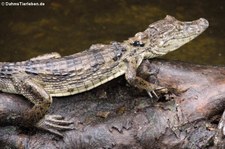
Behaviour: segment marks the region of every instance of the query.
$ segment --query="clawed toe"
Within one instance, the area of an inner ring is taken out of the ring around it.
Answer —
[[[65,120],[64,119],[61,115],[46,115],[45,117],[46,121],[47,121],[53,124],[64,125],[69,125],[73,123],[73,121],[69,121]]]
[[[168,88],[164,87],[159,87],[154,90],[156,90],[161,93],[168,93]]]
[[[72,125],[73,123],[73,121],[64,120],[64,118],[60,115],[47,115],[35,125],[37,126],[35,127],[41,128],[39,129],[47,130],[47,131],[57,135],[59,136],[63,136],[61,132],[59,131],[71,130],[76,128]]]
[[[46,123],[45,121],[46,126],[53,128],[55,128],[59,130],[66,130],[75,129],[75,127],[68,125],[69,126],[65,125],[61,125],[64,124],[72,124],[65,121],[61,122],[57,122],[57,124],[55,124],[51,122],[46,121]]]
[[[156,89],[151,91],[147,91],[148,94],[150,98],[157,97],[155,98],[159,99],[159,96],[156,94],[159,93],[168,93],[168,89],[164,87],[157,87]],[[156,90],[157,92],[157,93],[155,92]]]
[[[147,92],[150,98],[153,98],[153,95],[155,96],[157,99],[159,99],[159,96],[155,93],[155,91],[147,91]],[[154,94],[152,95],[152,94]]]

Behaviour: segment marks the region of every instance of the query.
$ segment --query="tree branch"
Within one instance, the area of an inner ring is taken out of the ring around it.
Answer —
[[[147,61],[143,62],[139,70],[139,75],[152,83],[165,87],[169,89],[169,93],[162,95],[158,102],[154,102],[150,99],[145,91],[141,91],[128,85],[123,77],[116,79],[90,91],[72,96],[60,98],[55,98],[49,114],[60,114],[73,121],[76,128],[75,130],[64,132],[64,138],[60,138],[46,132],[31,128],[25,128],[10,126],[10,124],[19,125],[26,123],[20,115],[23,111],[33,106],[27,100],[20,96],[3,93],[0,94],[0,124],[3,124],[0,128],[0,146],[13,146],[17,148],[26,146],[39,148],[43,147],[56,148],[114,148],[166,148],[192,148],[196,147],[205,148],[213,145],[214,140],[218,132],[217,126],[218,120],[216,116],[222,113],[225,107],[225,68],[208,66],[195,65],[179,62],[171,62],[156,59],[156,60]],[[217,147],[225,145],[218,141]]]

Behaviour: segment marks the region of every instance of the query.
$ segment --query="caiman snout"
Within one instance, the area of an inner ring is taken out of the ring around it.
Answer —
[[[209,23],[206,19],[202,18],[201,18],[197,20],[197,24],[198,24],[201,29],[202,27],[203,32],[207,27],[208,29]]]

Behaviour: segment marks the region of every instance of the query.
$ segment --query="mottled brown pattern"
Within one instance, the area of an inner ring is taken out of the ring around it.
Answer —
[[[127,81],[131,84],[139,88],[147,90],[149,94],[157,88],[157,87],[136,76],[136,70],[144,58],[151,58],[164,55],[169,52],[175,50],[186,43],[190,41],[202,33],[208,26],[207,20],[201,18],[191,22],[183,22],[176,20],[174,17],[168,16],[167,17],[152,24],[144,31],[138,33],[133,37],[121,43],[117,42],[113,42],[108,45],[98,44],[92,45],[89,49],[79,53],[61,58],[58,53],[52,53],[37,57],[23,62],[7,63],[0,63],[0,90],[6,92],[20,94],[24,96],[32,102],[35,106],[28,113],[33,121],[36,121],[45,114],[52,102],[52,96],[65,96],[83,92],[92,89],[117,77],[125,74]]]

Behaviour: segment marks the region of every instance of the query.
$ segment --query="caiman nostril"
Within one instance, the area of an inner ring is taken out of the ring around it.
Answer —
[[[201,17],[198,21],[200,26],[204,29],[208,28],[209,24],[209,23],[206,19],[202,18]]]

